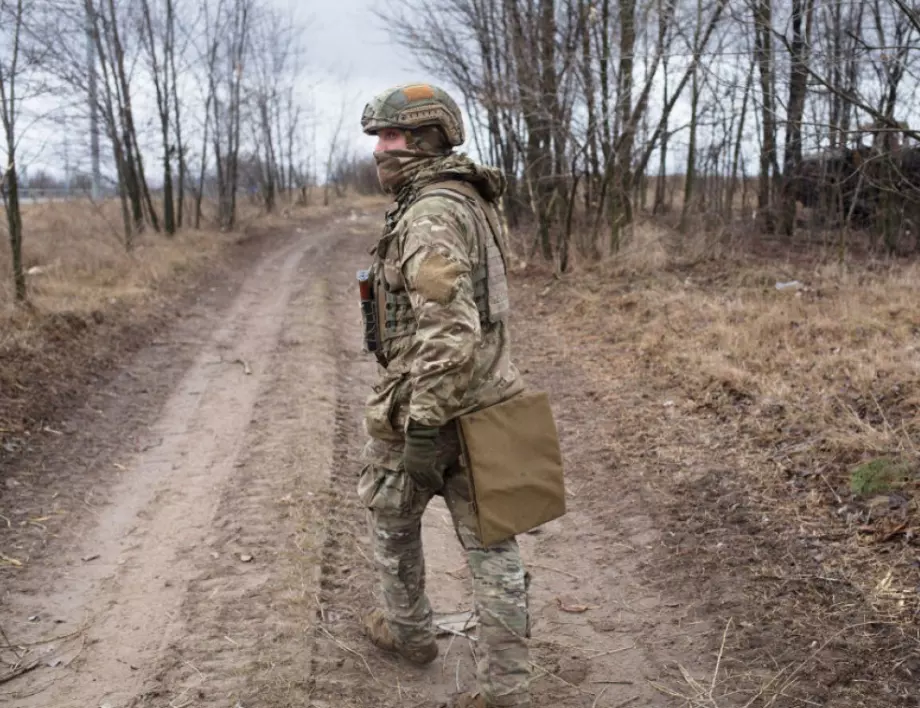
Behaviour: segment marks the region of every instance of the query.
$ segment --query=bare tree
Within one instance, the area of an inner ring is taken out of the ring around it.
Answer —
[[[175,16],[173,0],[165,0],[156,8],[162,10],[162,16],[155,16],[151,10],[151,0],[140,0],[142,15],[142,42],[147,54],[150,75],[155,89],[157,109],[160,125],[162,148],[164,229],[169,236],[175,234],[177,226],[173,188],[173,161],[177,151],[171,141],[171,128],[174,111],[178,109],[170,104],[176,99],[175,52],[176,39]]]
[[[748,190],[747,165],[755,165],[757,211],[765,231],[794,235],[799,200],[827,190],[803,191],[803,176],[815,172],[805,153],[825,146],[844,151],[826,179],[842,191],[841,206],[865,223],[883,200],[892,199],[904,210],[897,186],[908,186],[914,171],[920,184],[920,154],[904,148],[899,137],[918,139],[918,132],[903,124],[903,83],[920,81],[913,69],[920,46],[920,12],[904,0],[872,0],[867,3],[819,3],[814,0],[747,0],[741,5],[722,0],[659,0],[615,2],[604,0],[401,0],[396,11],[380,18],[426,69],[457,87],[471,120],[472,142],[481,155],[504,168],[510,183],[509,213],[518,226],[530,211],[534,251],[567,265],[572,234],[581,253],[593,258],[618,249],[639,212],[645,210],[647,167],[653,154],[659,166],[652,211],[660,215],[667,196],[674,137],[687,146],[682,225],[689,228],[692,211],[732,220],[739,189],[744,209]],[[855,130],[868,116],[874,147],[853,147]],[[675,125],[672,116],[677,105],[691,117],[686,125]],[[860,155],[871,157],[867,165],[857,166]],[[880,158],[899,149],[897,159]]]
[[[792,184],[802,159],[802,120],[806,101],[808,56],[811,39],[815,0],[792,0],[792,36],[790,44],[791,67],[787,108],[783,168],[781,222],[781,231],[790,238],[794,232],[796,207],[795,193]]]
[[[12,258],[15,299],[21,302],[27,299],[27,289],[22,257],[23,227],[20,200],[20,173],[17,148],[22,135],[21,117],[24,104],[44,89],[35,75],[43,60],[43,50],[30,39],[29,23],[35,21],[40,8],[34,0],[0,0],[0,123],[3,129],[4,158],[0,164],[0,191],[5,209]]]
[[[242,100],[243,77],[250,54],[250,33],[254,10],[254,0],[218,0],[216,7],[208,6],[209,17],[207,40],[213,51],[213,61],[209,67],[208,83],[210,98],[212,138],[218,185],[218,220],[222,229],[232,229],[236,219],[237,194],[243,105]]]
[[[323,194],[323,202],[324,206],[328,206],[330,202],[330,188],[334,186],[337,192],[337,196],[341,196],[342,186],[340,182],[332,178],[335,164],[342,161],[339,142],[346,115],[346,106],[344,101],[339,112],[338,118],[332,133],[328,148],[327,157],[325,165],[325,184]]]
[[[251,54],[253,70],[245,88],[252,118],[250,127],[256,152],[259,156],[262,193],[265,209],[270,212],[274,209],[279,191],[285,191],[289,188],[299,111],[293,100],[294,88],[301,75],[300,47],[297,40],[303,29],[295,25],[290,17],[274,11],[263,11],[251,32]]]

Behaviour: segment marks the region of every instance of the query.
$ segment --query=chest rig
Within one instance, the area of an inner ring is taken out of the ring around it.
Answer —
[[[381,364],[386,367],[395,340],[412,335],[417,331],[418,326],[409,295],[403,283],[400,268],[402,244],[395,239],[395,227],[408,208],[419,200],[436,196],[444,197],[463,205],[479,217],[477,221],[487,224],[486,234],[481,234],[477,228],[478,259],[472,273],[473,295],[483,329],[503,320],[509,309],[506,254],[500,223],[494,206],[486,202],[471,184],[457,179],[432,183],[420,189],[416,197],[387,215],[385,232],[375,251],[375,261],[372,269],[377,348],[374,353]]]

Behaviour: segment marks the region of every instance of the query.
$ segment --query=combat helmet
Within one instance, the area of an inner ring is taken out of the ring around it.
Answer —
[[[453,147],[461,145],[466,140],[461,112],[457,104],[444,90],[430,84],[407,84],[390,88],[377,95],[365,106],[361,121],[362,128],[365,133],[371,135],[385,128],[412,130],[428,126],[437,126],[442,130],[449,144]]]

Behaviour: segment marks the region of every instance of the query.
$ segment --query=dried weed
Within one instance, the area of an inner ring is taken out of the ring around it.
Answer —
[[[837,683],[836,695],[873,695],[884,689],[890,706],[911,679],[904,666],[920,667],[916,619],[920,606],[916,558],[920,526],[920,264],[903,262],[827,263],[818,259],[757,257],[727,250],[710,259],[699,244],[675,244],[675,236],[637,227],[633,245],[609,261],[551,281],[548,272],[530,267],[518,299],[546,323],[549,335],[563,342],[561,364],[583,368],[597,388],[590,394],[608,431],[603,444],[619,468],[642,484],[668,535],[672,563],[660,572],[672,581],[679,573],[710,598],[712,608],[738,607],[746,627],[731,639],[732,663],[760,664],[768,656],[794,666],[806,659],[811,642],[832,634],[831,657],[847,657],[831,669],[817,660],[805,664],[769,705],[802,705]],[[688,705],[713,705],[708,685],[684,695]],[[838,634],[840,629],[877,622],[875,631]],[[599,440],[597,430],[584,432],[588,439]],[[747,675],[748,688],[762,679]],[[777,283],[798,283],[778,290]]]

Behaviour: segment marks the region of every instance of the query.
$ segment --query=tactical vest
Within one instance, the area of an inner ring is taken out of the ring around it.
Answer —
[[[509,309],[506,251],[498,216],[493,205],[485,201],[473,185],[458,179],[433,183],[422,188],[412,204],[421,199],[437,196],[444,197],[465,205],[480,217],[488,226],[486,239],[480,238],[477,230],[479,257],[471,275],[475,302],[478,310],[481,326],[485,328],[503,320]],[[393,241],[388,240],[385,248],[378,248],[374,272],[374,292],[377,312],[378,334],[381,350],[378,354],[378,360],[385,366],[390,342],[395,339],[414,334],[418,327],[407,290],[390,291],[384,276],[385,256]]]

